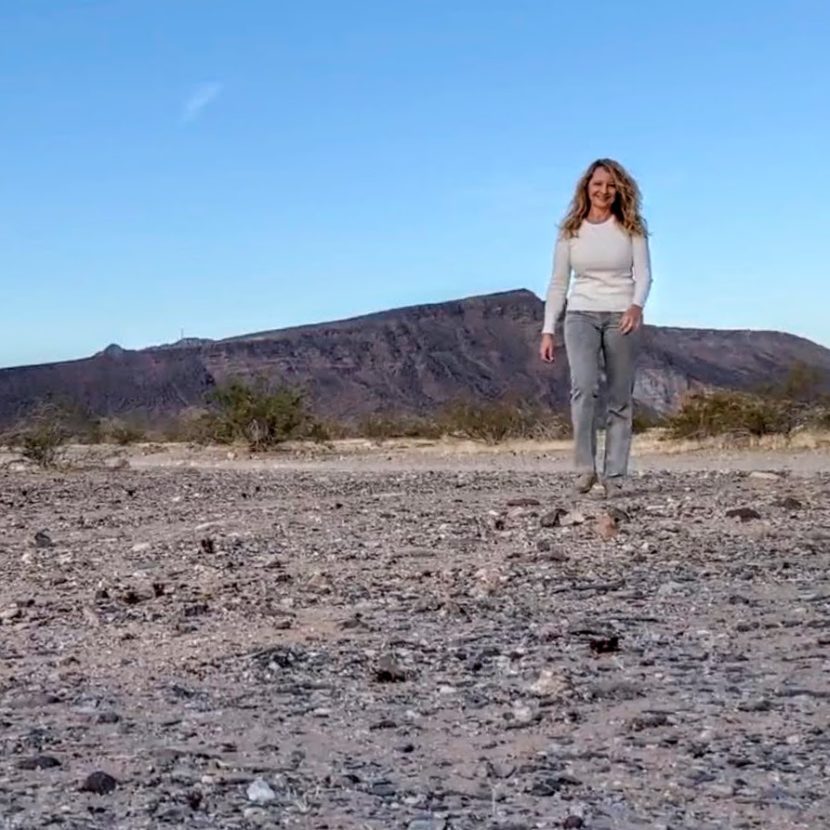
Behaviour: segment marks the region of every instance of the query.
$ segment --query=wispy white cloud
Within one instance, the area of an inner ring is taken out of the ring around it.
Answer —
[[[195,88],[184,102],[181,113],[181,123],[190,123],[199,117],[206,107],[212,103],[221,93],[224,86],[220,83],[213,82],[211,83],[204,83]]]

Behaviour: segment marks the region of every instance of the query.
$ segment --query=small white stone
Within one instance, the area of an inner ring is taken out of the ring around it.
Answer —
[[[15,604],[0,609],[0,624],[11,622],[21,617],[22,617],[22,610]]]
[[[256,827],[264,826],[269,820],[268,812],[258,807],[247,807],[243,812],[244,818],[251,824]]]
[[[408,806],[414,806],[418,804],[423,800],[423,796],[419,794],[405,796],[403,799],[404,804]]]
[[[529,706],[519,703],[515,703],[513,707],[513,717],[516,722],[525,724],[530,722],[533,718],[533,711]]]
[[[268,803],[276,799],[276,794],[267,782],[261,778],[257,778],[247,787],[247,795],[249,800],[255,803],[260,804]]]
[[[560,524],[562,527],[566,527],[583,524],[586,520],[586,517],[580,511],[575,511],[568,513],[560,519]]]
[[[529,692],[540,697],[550,697],[559,695],[563,693],[567,690],[568,684],[566,680],[562,675],[556,674],[550,670],[543,670],[537,680],[529,686]]]

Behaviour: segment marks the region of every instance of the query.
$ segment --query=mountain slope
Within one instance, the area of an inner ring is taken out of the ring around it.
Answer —
[[[566,355],[562,347],[555,367],[541,364],[536,353],[544,303],[529,291],[523,290],[397,309],[345,320],[244,335],[219,341],[195,340],[137,351],[124,351],[115,346],[84,360],[0,370],[0,424],[9,424],[43,398],[63,399],[109,417],[138,411],[151,417],[176,413],[185,407],[200,405],[211,386],[232,376],[251,377],[266,375],[305,386],[317,412],[336,418],[356,417],[371,412],[424,413],[461,395],[491,399],[510,394],[559,408],[566,406],[568,394]],[[748,390],[783,377],[795,362],[807,363],[830,379],[830,350],[809,341],[782,333],[647,327],[635,396],[643,404],[660,412],[673,408],[688,389],[704,385]]]

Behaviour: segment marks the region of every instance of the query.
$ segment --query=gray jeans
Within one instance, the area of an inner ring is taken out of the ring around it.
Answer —
[[[632,430],[632,400],[636,363],[641,337],[641,330],[624,335],[618,329],[622,313],[568,311],[565,320],[565,340],[571,376],[571,411],[574,436],[575,467],[580,472],[592,472],[596,470],[597,405],[602,361],[605,369],[607,409],[604,472],[606,479],[627,475]]]

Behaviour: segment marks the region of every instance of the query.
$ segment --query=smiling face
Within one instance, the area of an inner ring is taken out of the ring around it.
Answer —
[[[588,198],[592,209],[598,213],[606,213],[611,209],[617,194],[615,179],[609,170],[599,165],[589,180],[587,187]]]

